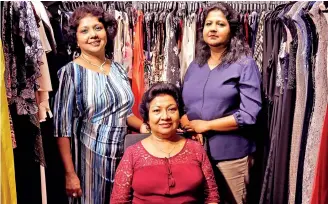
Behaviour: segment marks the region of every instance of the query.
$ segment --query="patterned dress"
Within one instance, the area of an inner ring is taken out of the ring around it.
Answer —
[[[56,95],[54,111],[55,137],[71,137],[71,149],[75,170],[80,179],[83,194],[81,198],[75,199],[71,199],[69,203],[90,204],[108,204],[114,179],[115,170],[123,153],[123,141],[127,131],[127,117],[131,115],[134,99],[127,76],[122,66],[117,63],[112,63],[109,74],[105,75],[85,68],[73,62],[70,62],[59,70],[58,74],[60,83],[58,91]]]

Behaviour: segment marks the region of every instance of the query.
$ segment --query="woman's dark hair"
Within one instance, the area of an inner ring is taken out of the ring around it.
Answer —
[[[116,20],[114,16],[112,16],[109,12],[105,12],[101,7],[99,7],[92,5],[86,5],[76,9],[73,14],[69,20],[69,26],[68,30],[66,27],[67,33],[67,39],[68,43],[74,51],[74,49],[77,49],[77,39],[76,34],[78,26],[79,26],[80,20],[89,15],[96,17],[99,21],[103,24],[106,31],[107,39],[107,43],[105,49],[105,53],[107,57],[111,59],[113,57],[114,45],[114,39],[117,33],[117,29],[118,25]]]
[[[163,82],[158,82],[151,86],[143,95],[139,110],[144,122],[147,123],[149,120],[149,108],[151,101],[160,95],[169,95],[173,97],[177,104],[179,111],[180,117],[183,113],[183,103],[181,93],[179,89],[174,84]]]
[[[251,54],[251,51],[248,45],[244,39],[242,23],[241,25],[239,18],[239,13],[232,8],[232,7],[225,3],[213,3],[207,7],[204,11],[200,29],[198,31],[198,40],[197,44],[196,57],[195,61],[201,66],[206,64],[211,55],[210,48],[204,40],[203,37],[203,31],[206,19],[210,11],[218,10],[222,12],[228,20],[230,27],[230,41],[225,52],[222,57],[221,62],[224,63],[230,63],[235,62],[242,56],[247,56]]]

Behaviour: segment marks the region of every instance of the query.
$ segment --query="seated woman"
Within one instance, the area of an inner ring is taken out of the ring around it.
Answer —
[[[125,152],[116,172],[114,185],[110,203],[157,203],[172,203],[176,204],[185,203],[219,203],[219,197],[214,175],[212,168],[206,153],[202,146],[197,142],[178,135],[176,130],[179,126],[180,116],[183,110],[181,95],[177,87],[168,83],[156,83],[143,95],[140,111],[144,121],[151,130],[151,135],[145,139],[130,147]]]

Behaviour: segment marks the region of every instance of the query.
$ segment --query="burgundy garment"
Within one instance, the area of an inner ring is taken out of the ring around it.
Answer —
[[[174,156],[169,158],[158,158],[148,153],[140,142],[128,148],[125,153],[120,163],[116,172],[114,186],[110,202],[111,204],[120,203],[131,203],[139,204],[154,203],[158,204],[163,203],[167,204],[188,203],[219,203],[219,198],[217,186],[211,165],[204,149],[200,144],[194,141],[187,139],[185,144],[182,150]]]
[[[319,152],[318,161],[315,178],[311,204],[326,204],[328,200],[328,175],[327,171],[328,167],[328,107],[327,105],[322,135],[321,139]]]

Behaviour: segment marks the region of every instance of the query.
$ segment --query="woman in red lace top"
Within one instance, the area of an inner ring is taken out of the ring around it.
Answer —
[[[174,85],[166,83],[158,83],[154,85],[144,94],[140,108],[141,115],[151,130],[150,136],[127,149],[120,163],[116,172],[114,186],[110,202],[111,204],[122,203],[154,203],[158,204],[163,203],[167,204],[194,203],[219,203],[219,198],[217,186],[212,168],[206,153],[202,146],[197,142],[177,135],[177,130],[182,109],[181,103],[182,99],[179,91]]]

